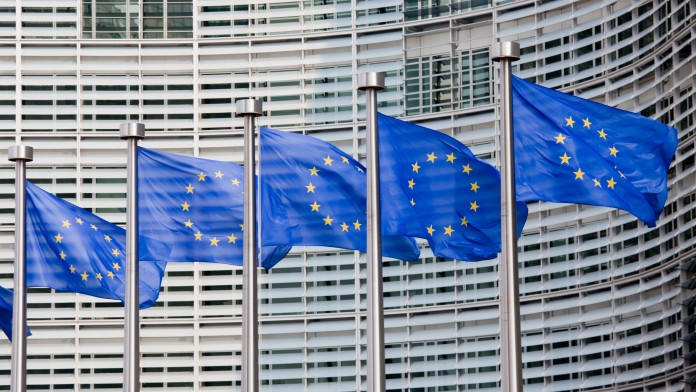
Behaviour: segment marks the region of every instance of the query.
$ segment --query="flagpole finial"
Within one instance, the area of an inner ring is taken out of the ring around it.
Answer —
[[[502,42],[497,42],[492,45],[491,59],[498,62],[502,59],[509,59],[513,61],[519,60],[520,56],[520,43],[513,41],[506,41]]]
[[[385,74],[382,72],[366,72],[358,75],[358,89],[364,91],[370,89],[383,90],[385,86]]]
[[[262,116],[263,113],[262,108],[262,104],[260,100],[254,99],[244,99],[236,101],[236,115],[237,117],[249,115],[257,117]]]
[[[33,161],[33,149],[31,146],[21,145],[17,145],[8,147],[8,160],[13,162],[18,161]]]
[[[119,135],[121,139],[127,139],[131,138],[140,139],[145,139],[145,125],[141,123],[133,123],[126,123],[120,124],[120,131]]]

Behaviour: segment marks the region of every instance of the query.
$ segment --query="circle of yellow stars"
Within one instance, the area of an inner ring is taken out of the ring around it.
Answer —
[[[599,188],[605,187],[610,189],[614,189],[618,182],[612,177],[603,181],[595,177],[591,177],[578,166],[576,171],[573,172],[576,180],[584,181],[587,174],[587,179],[592,181],[592,186]],[[560,165],[565,165],[572,166],[572,162],[573,157],[564,152],[564,154],[558,157]],[[620,150],[613,144],[607,148],[608,152],[607,159],[613,157],[619,159]],[[570,136],[564,134],[560,131],[557,136],[554,136],[555,144],[564,144]],[[608,141],[609,134],[603,129],[595,131],[599,140]],[[565,127],[574,128],[576,122],[571,115],[565,118]],[[582,127],[590,131],[592,123],[588,116],[582,120]],[[626,176],[619,170],[616,164],[614,168],[620,178],[626,179]]]
[[[209,242],[209,246],[214,247],[219,247],[221,242],[224,243],[236,245],[239,238],[233,231],[228,235],[219,237],[207,235],[201,232],[198,228],[194,227],[195,223],[188,217],[186,221],[182,222],[185,228],[193,230],[193,241],[204,241],[204,239]],[[228,181],[225,177],[226,175],[220,170],[218,170],[211,175],[201,172],[198,174],[193,182],[188,184],[184,189],[186,190],[186,195],[194,195],[196,191],[197,183],[201,183],[206,182],[211,179],[214,181],[220,180],[224,181]],[[189,203],[189,200],[185,200],[180,204],[181,212],[191,212],[192,204]],[[237,177],[229,179],[229,182],[233,187],[241,187],[242,181]],[[239,224],[240,231],[244,230],[243,224]]]
[[[461,216],[456,223],[441,227],[435,227],[431,224],[424,229],[432,236],[440,230],[446,235],[451,237],[455,231],[457,226],[461,226],[468,227],[469,221],[466,216]],[[409,190],[415,190],[417,183],[416,179],[418,174],[422,174],[420,170],[424,168],[419,161],[410,164],[413,177],[408,180],[406,185]],[[441,157],[434,151],[425,154],[425,161],[422,165],[428,166],[436,163]],[[454,152],[444,155],[444,163],[458,166],[456,162],[458,158]],[[461,164],[461,172],[469,177],[474,170],[470,163]],[[470,183],[469,190],[476,194],[481,187],[476,180]],[[469,202],[469,211],[476,213],[480,207],[475,199],[473,202]],[[409,200],[410,205],[415,207],[418,204],[414,197]]]
[[[87,282],[91,279],[96,279],[101,282],[104,278],[103,272],[82,270],[82,273],[76,266],[78,261],[73,259],[70,253],[66,253],[67,248],[59,250],[58,257],[62,262],[66,263],[71,274],[78,275],[81,282]],[[61,229],[53,238],[55,242],[59,247],[63,247],[65,243],[63,242],[66,238],[62,233],[68,233],[75,234],[74,229],[70,229],[75,225],[87,227],[91,230],[98,232],[99,228],[94,224],[90,224],[89,226],[85,226],[85,222],[81,217],[76,217],[73,224],[70,219],[61,220]],[[119,256],[123,254],[115,247],[111,247],[111,254],[115,257],[115,261],[111,262],[110,269],[106,271],[106,277],[114,280],[115,276],[114,270],[117,274],[122,267],[119,263]],[[113,239],[108,235],[101,235],[104,241],[110,245]]]

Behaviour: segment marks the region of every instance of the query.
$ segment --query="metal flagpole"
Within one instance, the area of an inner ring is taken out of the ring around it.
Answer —
[[[358,89],[365,91],[366,95],[367,180],[367,233],[368,237],[366,262],[367,272],[367,392],[383,392],[387,389],[385,385],[383,299],[382,260],[381,233],[381,220],[379,174],[379,158],[377,112],[377,91],[384,89],[385,83],[384,73],[370,72],[358,76]]]
[[[124,381],[123,386],[125,392],[140,392],[140,362],[139,299],[138,213],[137,161],[137,142],[145,137],[145,128],[143,123],[125,123],[120,125],[120,139],[127,139],[127,202],[126,231],[126,282],[124,355]]]
[[[501,201],[502,207],[500,281],[501,365],[501,392],[522,392],[523,388],[521,349],[520,307],[519,292],[517,246],[517,233],[514,158],[514,145],[512,115],[512,79],[511,62],[520,59],[520,47],[518,42],[500,42],[493,45],[492,60],[500,62],[500,102],[502,107],[500,144],[501,156]]]
[[[242,392],[257,392],[259,387],[258,330],[258,293],[257,281],[258,251],[256,221],[256,202],[257,190],[255,182],[255,118],[262,115],[262,103],[258,100],[250,99],[236,101],[236,116],[244,116],[244,190],[243,281],[242,348]]]
[[[8,147],[8,160],[15,162],[15,237],[14,260],[14,284],[12,330],[11,392],[26,392],[26,312],[27,308],[26,303],[26,163],[33,160],[33,148],[29,146],[16,145]]]

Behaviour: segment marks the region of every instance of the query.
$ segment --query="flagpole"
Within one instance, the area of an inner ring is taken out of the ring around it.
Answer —
[[[386,388],[385,380],[384,349],[383,292],[382,267],[381,221],[379,175],[379,156],[377,114],[377,91],[385,89],[385,73],[368,72],[358,76],[358,89],[365,91],[366,98],[367,178],[367,254],[366,258],[367,274],[367,392],[384,392]]]
[[[258,251],[256,221],[256,203],[257,190],[255,182],[255,118],[262,115],[262,103],[258,100],[250,99],[236,101],[236,116],[244,116],[244,205],[243,266],[242,339],[242,392],[255,392],[259,389],[258,328],[258,292],[257,281]]]
[[[143,123],[125,123],[120,125],[120,138],[127,140],[127,203],[126,226],[126,283],[125,310],[124,365],[124,381],[123,386],[125,392],[140,392],[140,370],[139,291],[138,216],[137,160],[137,142],[145,137],[145,128]]]
[[[492,61],[500,62],[500,74],[501,131],[500,139],[501,161],[501,199],[502,209],[500,279],[499,285],[500,289],[501,359],[501,392],[522,392],[523,386],[521,348],[521,340],[518,263],[517,252],[517,232],[514,159],[514,145],[512,115],[512,78],[511,63],[520,58],[520,47],[518,42],[498,42],[493,45]]]
[[[26,392],[26,337],[27,333],[26,320],[27,307],[26,302],[26,169],[26,163],[33,160],[33,148],[29,146],[17,145],[8,147],[8,160],[15,162],[15,231],[14,278],[12,332],[11,392]]]

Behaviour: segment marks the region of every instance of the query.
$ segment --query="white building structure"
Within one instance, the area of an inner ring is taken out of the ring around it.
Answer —
[[[480,157],[496,163],[495,67],[489,58],[495,40],[517,40],[522,46],[522,58],[514,64],[514,74],[538,83],[655,118],[678,128],[680,142],[669,177],[670,197],[656,228],[649,228],[625,212],[601,207],[534,203],[519,244],[525,391],[688,391],[694,370],[696,259],[696,101],[696,0],[239,0],[18,0],[0,2],[0,285],[12,288],[14,167],[5,159],[7,146],[22,142],[36,149],[26,175],[37,184],[117,224],[125,224],[125,142],[118,138],[118,124],[133,121],[145,122],[148,134],[141,146],[219,160],[242,161],[242,119],[234,117],[236,99],[261,98],[266,114],[258,124],[317,136],[364,160],[364,96],[356,91],[357,75],[366,71],[385,71],[387,88],[378,95],[381,112],[442,131],[464,142]],[[435,259],[426,247],[419,262],[384,261],[387,390],[392,391],[499,391],[498,260],[470,263]],[[260,275],[261,382],[263,391],[358,391],[365,387],[365,264],[358,252],[299,246],[277,267]],[[142,391],[228,391],[241,389],[241,269],[205,263],[170,263],[157,306],[142,312]],[[28,385],[31,390],[120,391],[122,382],[123,310],[117,303],[48,289],[31,289],[29,295]],[[0,341],[0,390],[9,390],[10,343]]]

